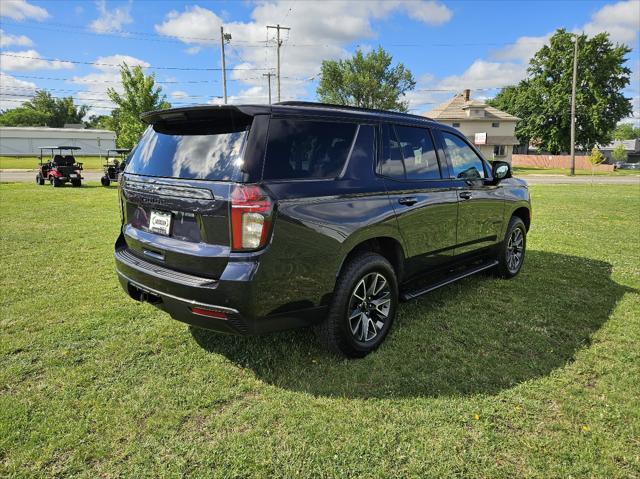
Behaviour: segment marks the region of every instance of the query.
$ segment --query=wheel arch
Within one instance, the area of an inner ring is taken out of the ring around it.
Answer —
[[[529,208],[522,206],[513,211],[511,215],[512,217],[515,216],[519,217],[524,222],[527,232],[528,232],[530,227],[531,221],[531,212]]]
[[[396,274],[399,283],[400,283],[404,273],[405,252],[401,243],[398,239],[391,236],[376,236],[361,240],[350,248],[345,255],[336,274],[338,276],[348,262],[355,257],[365,252],[371,252],[378,253],[390,262]]]

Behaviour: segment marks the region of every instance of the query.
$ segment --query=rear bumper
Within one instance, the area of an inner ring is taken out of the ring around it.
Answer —
[[[307,326],[321,320],[326,312],[326,308],[314,308],[257,317],[255,313],[260,299],[260,287],[256,278],[258,263],[254,261],[230,261],[219,279],[215,280],[194,276],[171,270],[139,258],[130,253],[125,247],[118,247],[115,253],[116,269],[121,286],[130,297],[137,301],[146,301],[165,311],[173,318],[191,325],[215,331],[240,335],[253,335]],[[195,313],[198,308],[224,313],[226,319],[220,319]]]

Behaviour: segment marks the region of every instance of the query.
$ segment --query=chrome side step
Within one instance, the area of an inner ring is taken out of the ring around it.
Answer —
[[[469,276],[494,267],[500,263],[496,260],[495,260],[481,264],[446,277],[423,288],[411,289],[401,292],[400,296],[401,300],[406,301],[416,298],[439,288],[447,285]]]

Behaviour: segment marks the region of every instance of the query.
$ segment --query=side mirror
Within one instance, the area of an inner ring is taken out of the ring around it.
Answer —
[[[512,173],[511,166],[509,163],[501,161],[494,161],[492,164],[492,174],[494,181],[496,184],[502,180],[506,178],[512,177]]]

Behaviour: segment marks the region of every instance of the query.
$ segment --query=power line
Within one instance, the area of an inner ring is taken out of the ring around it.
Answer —
[[[99,66],[120,67],[122,64],[96,62],[90,62],[75,60],[71,60],[53,59],[49,58],[20,55],[9,53],[0,52],[0,56],[4,56],[8,57],[47,61],[89,65]],[[176,67],[169,67],[165,66],[161,67],[155,66],[142,67],[146,69],[165,70],[192,71],[221,71],[221,68],[198,68]],[[247,71],[270,71],[274,68],[230,68],[226,70]]]

